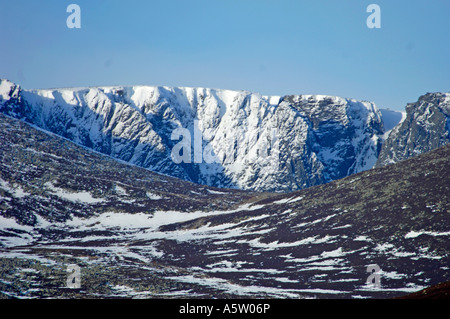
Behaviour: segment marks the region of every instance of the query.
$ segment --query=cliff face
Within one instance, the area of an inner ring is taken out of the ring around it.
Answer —
[[[25,90],[5,79],[0,84],[0,112],[23,120],[94,150],[113,157],[154,171],[197,183],[211,186],[269,191],[292,191],[327,182],[372,168],[378,158],[384,131],[381,115],[375,104],[337,97],[314,95],[300,95],[280,97],[272,96],[268,97],[248,92],[201,88],[137,87],[106,87],[42,90]],[[183,161],[174,161],[174,156],[179,156]]]
[[[405,159],[427,152],[449,143],[450,139],[450,93],[429,93],[420,97],[416,103],[411,103],[406,106],[406,116],[404,120],[393,129],[384,143],[376,165],[378,167],[398,162]]]

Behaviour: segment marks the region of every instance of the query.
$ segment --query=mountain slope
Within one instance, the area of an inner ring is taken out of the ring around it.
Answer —
[[[151,170],[193,182],[212,186],[264,191],[292,191],[327,182],[372,168],[376,161],[381,148],[381,140],[384,130],[380,112],[374,104],[336,97],[303,95],[279,97],[266,97],[248,92],[199,88],[137,87],[105,87],[45,90],[24,90],[20,86],[3,79],[0,83],[0,112],[21,119],[99,152]],[[172,158],[183,153],[184,162],[178,163]],[[186,147],[183,152],[179,152],[180,143]],[[190,152],[184,158],[184,151]]]
[[[395,299],[449,299],[450,297],[450,282],[444,282],[422,290],[417,292],[398,297]]]
[[[399,163],[360,173],[322,185],[287,194],[271,194],[205,187],[153,173],[147,170],[119,162],[0,114],[1,181],[0,188],[1,247],[0,254],[0,290],[5,297],[33,298],[56,297],[77,297],[81,298],[126,297],[166,298],[181,297],[204,298],[246,297],[305,298],[346,298],[395,297],[449,280],[449,173],[450,145]],[[80,266],[82,276],[81,289],[66,289],[67,267],[70,263]],[[380,288],[367,285],[367,266],[374,264],[380,267]]]

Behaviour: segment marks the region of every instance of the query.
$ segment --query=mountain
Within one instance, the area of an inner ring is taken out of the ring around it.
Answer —
[[[376,164],[377,167],[399,162],[400,161],[432,150],[445,145],[450,142],[450,93],[429,93],[420,97],[416,103],[409,103],[406,107],[406,112],[405,116],[402,120],[390,133],[383,145]]]
[[[286,194],[253,192],[204,186],[156,173],[97,152],[0,113],[0,293],[5,298],[316,298],[387,298],[399,296],[450,280],[448,268],[450,257],[448,244],[450,203],[450,144],[389,166],[369,170],[325,184]],[[81,288],[67,288],[68,265],[78,265],[81,276]],[[371,265],[376,265],[380,286],[365,283],[373,275]]]
[[[39,90],[26,90],[8,80],[1,80],[0,85],[0,112],[27,122],[68,139],[78,144],[110,156],[150,170],[204,185],[250,190],[283,192],[297,190],[324,183],[372,168],[376,163],[385,131],[380,111],[373,103],[337,97],[318,95],[262,96],[251,92],[200,88],[180,88],[137,86],[129,87],[105,87]]]

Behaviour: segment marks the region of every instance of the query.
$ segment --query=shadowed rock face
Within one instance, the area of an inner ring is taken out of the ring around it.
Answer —
[[[106,155],[158,172],[200,184],[212,186],[262,191],[292,191],[324,183],[372,168],[377,159],[384,130],[380,112],[372,103],[336,97],[315,95],[298,95],[282,97],[266,97],[248,92],[195,88],[142,87],[108,87],[42,90],[23,90],[17,85],[3,79],[0,83],[0,112],[25,121]],[[176,164],[172,159],[172,150],[180,141],[178,136],[172,138],[172,133],[179,128],[187,128],[193,141],[197,132],[203,136],[200,142],[201,163],[195,163],[194,140],[191,144],[191,163]],[[210,150],[216,155],[217,163],[206,163],[203,152]]]
[[[398,162],[405,159],[433,150],[450,142],[450,93],[429,93],[420,97],[418,101],[407,105],[406,110],[406,117],[401,124],[394,128],[387,139],[384,143],[376,165],[378,167]]]
[[[287,194],[261,193],[230,189],[219,189],[187,182],[121,162],[30,126],[23,122],[0,114],[0,252],[0,296],[9,297],[111,298],[124,297],[169,298],[178,297],[201,298],[348,298],[395,297],[449,280],[449,266],[450,162],[450,144],[396,164],[363,172],[325,184]],[[66,289],[67,267],[72,263],[81,268],[81,289]],[[365,285],[368,277],[367,265],[380,266],[380,287]]]

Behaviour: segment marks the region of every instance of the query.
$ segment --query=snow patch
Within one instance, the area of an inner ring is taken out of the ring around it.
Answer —
[[[0,180],[0,188],[12,194],[13,197],[18,198],[22,198],[32,195],[29,193],[25,192],[21,186],[19,185],[10,186],[9,183],[1,179]]]
[[[149,199],[154,200],[159,200],[163,199],[163,197],[159,195],[151,193],[152,192],[146,192],[146,195]]]
[[[450,231],[448,232],[441,232],[423,231],[409,231],[405,236],[406,239],[419,237],[419,236],[423,235],[436,236],[450,236]]]
[[[56,187],[52,184],[52,183],[48,182],[43,185],[55,195],[63,199],[73,202],[79,202],[87,204],[95,204],[100,203],[106,201],[103,199],[95,198],[88,192],[69,192],[63,189]]]

